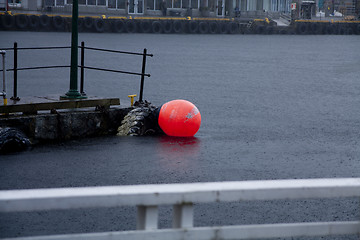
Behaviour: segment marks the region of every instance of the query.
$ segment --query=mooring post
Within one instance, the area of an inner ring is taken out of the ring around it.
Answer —
[[[81,78],[80,85],[80,91],[81,95],[85,96],[87,94],[84,91],[84,58],[85,44],[83,40],[81,43],[81,73],[80,80]]]
[[[14,84],[13,89],[13,96],[9,99],[13,100],[18,101],[21,99],[17,96],[17,54],[18,50],[17,46],[17,42],[14,42],[14,66],[13,81],[14,79],[13,84]]]
[[[61,96],[60,99],[73,99],[86,98],[86,96],[82,96],[78,90],[78,0],[73,0],[72,22],[72,29],[71,50],[71,59],[70,80],[70,87],[69,91],[64,95],[66,96]]]
[[[140,90],[139,102],[142,102],[143,100],[143,93],[144,81],[145,71],[146,61],[147,49],[145,48],[143,52],[143,56],[142,69],[141,79]]]

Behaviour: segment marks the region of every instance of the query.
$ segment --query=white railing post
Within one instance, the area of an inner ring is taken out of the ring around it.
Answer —
[[[184,228],[193,227],[193,204],[189,203],[190,204],[173,205],[173,228]]]
[[[137,206],[137,230],[144,230],[157,229],[158,227],[158,206]]]

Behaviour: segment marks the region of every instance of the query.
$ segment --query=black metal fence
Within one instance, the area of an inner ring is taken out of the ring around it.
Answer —
[[[82,95],[86,95],[84,89],[85,73],[84,69],[90,69],[94,70],[110,72],[141,76],[140,87],[139,102],[142,102],[143,100],[144,78],[152,75],[145,73],[146,63],[146,57],[153,57],[153,54],[148,54],[146,47],[143,51],[143,53],[139,53],[98,48],[89,47],[85,47],[85,43],[81,41],[81,46],[79,46],[81,53],[80,65],[78,66],[80,69],[80,92]],[[133,55],[137,55],[142,56],[142,67],[141,72],[133,72],[120,70],[101,68],[95,67],[85,66],[85,49],[96,51],[108,52],[113,53]],[[43,69],[56,68],[70,68],[70,65],[61,65],[45,66],[29,67],[25,67],[19,68],[18,65],[18,54],[17,54],[19,50],[39,50],[62,49],[70,49],[70,46],[58,47],[29,47],[19,48],[17,42],[14,42],[13,48],[4,48],[0,49],[6,51],[10,50],[14,51],[14,55],[13,68],[7,69],[5,71],[13,71],[13,95],[10,99],[18,101],[20,99],[17,94],[18,79],[17,74],[18,71],[27,70]]]

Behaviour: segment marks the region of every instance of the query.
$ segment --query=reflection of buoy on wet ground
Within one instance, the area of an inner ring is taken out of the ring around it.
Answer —
[[[199,129],[201,124],[201,116],[199,111],[195,105],[188,101],[184,100],[174,100],[164,104],[161,108],[159,114],[158,122],[160,127],[166,134],[170,136],[183,137],[190,137],[195,135]]]
[[[154,139],[156,141],[155,150],[158,157],[156,161],[158,164],[159,168],[163,169],[167,171],[172,170],[176,170],[177,174],[188,174],[187,170],[193,169],[199,167],[198,163],[201,146],[201,139],[194,137],[174,137],[165,135]]]

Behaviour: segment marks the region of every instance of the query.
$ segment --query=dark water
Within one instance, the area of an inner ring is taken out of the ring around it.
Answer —
[[[360,50],[359,46],[360,36],[307,36],[205,35],[100,34],[81,34],[78,38],[88,46],[140,52],[145,48],[155,56],[147,61],[147,71],[152,78],[146,79],[144,97],[158,107],[167,101],[180,98],[193,102],[202,114],[202,125],[194,139],[180,139],[164,137],[109,137],[79,140],[58,144],[37,147],[30,151],[12,155],[0,156],[0,189],[10,189],[163,183],[275,179],[360,177]],[[355,199],[319,200],[248,203],[212,204],[195,206],[195,225],[202,226],[225,224],[245,224],[296,221],[317,221],[352,220],[360,218],[359,201]],[[0,237],[54,233],[123,230],[135,228],[135,210],[131,208],[121,209],[99,209],[22,214],[0,214]],[[120,97],[122,104],[130,104],[127,95],[139,92],[139,77],[98,72],[87,70],[85,91],[90,95]],[[57,69],[43,71],[37,70],[19,73],[19,96],[58,94],[67,92],[69,84],[69,70]],[[20,46],[70,46],[70,33],[48,33],[0,32],[0,47],[10,47],[15,40]],[[141,56],[121,56],[87,51],[86,56],[86,65],[133,71],[141,71]],[[70,49],[38,52],[20,52],[19,66],[23,67],[44,65],[69,64]],[[170,227],[170,207],[163,207],[160,212],[160,227]],[[12,54],[8,53],[8,62],[12,62]],[[8,83],[8,92],[12,90]]]

